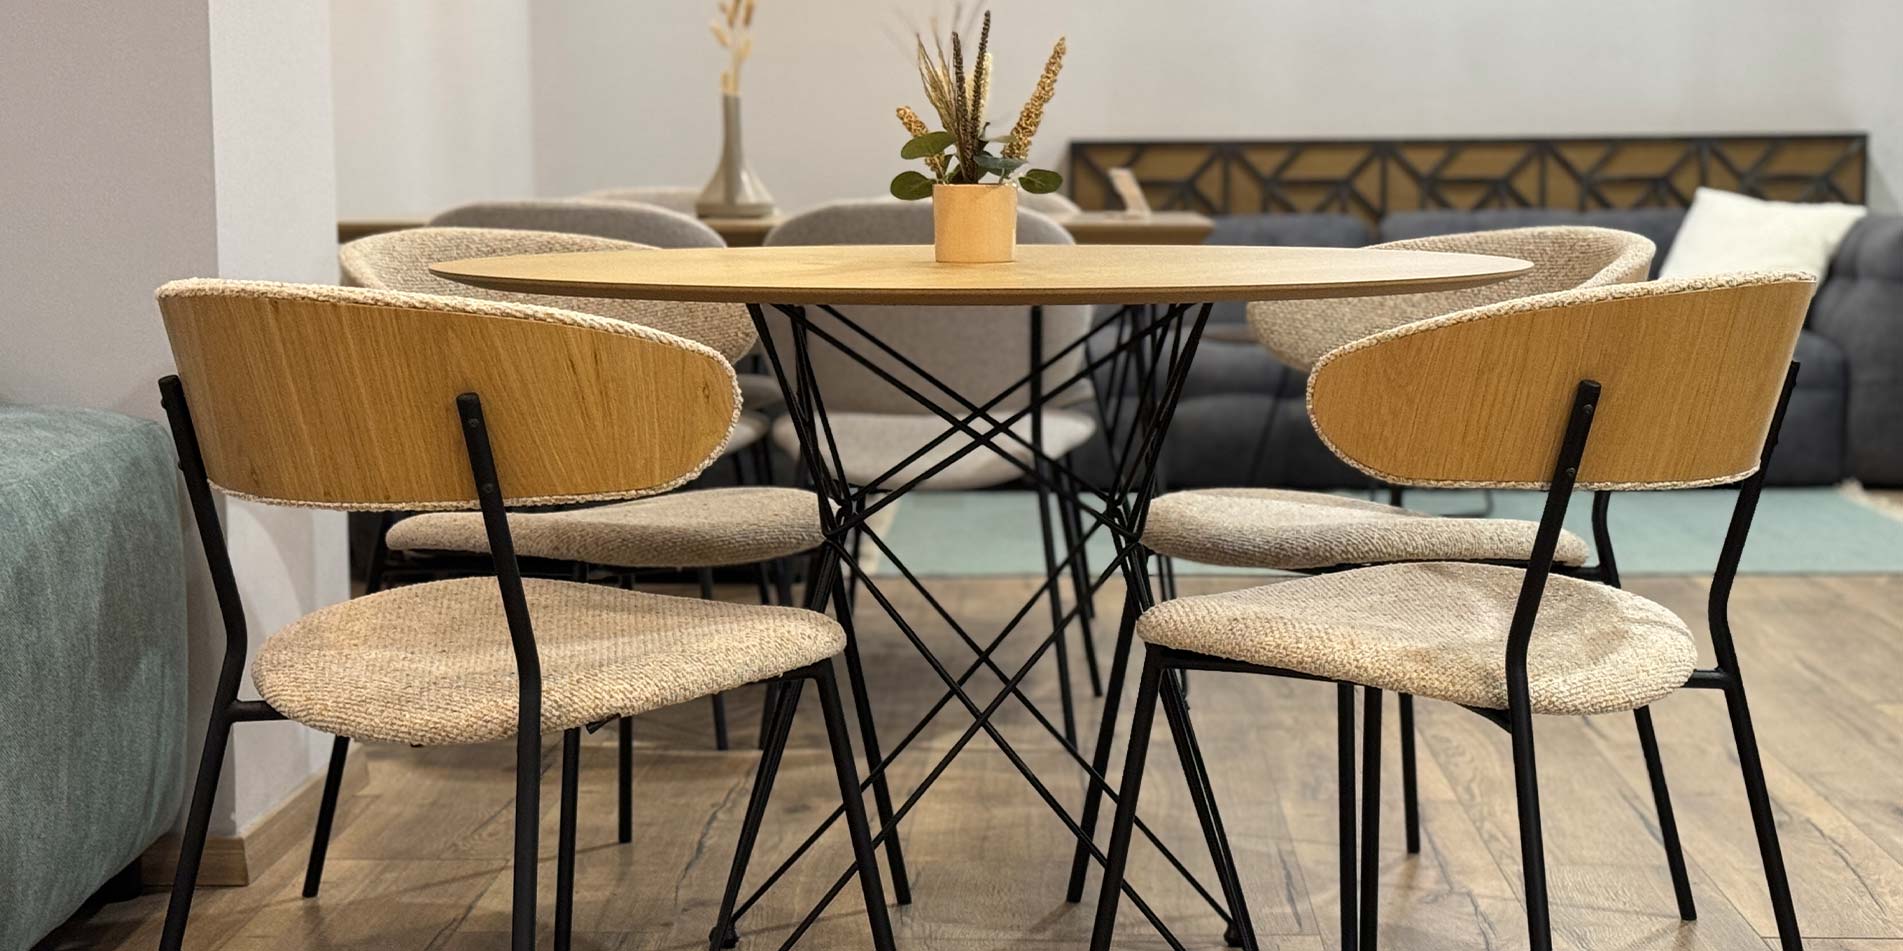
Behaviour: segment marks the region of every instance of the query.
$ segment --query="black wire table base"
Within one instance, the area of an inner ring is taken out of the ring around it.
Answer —
[[[848,634],[847,658],[865,718],[851,606],[861,593],[886,614],[944,685],[945,691],[888,751],[871,750],[862,789],[873,788],[877,805],[875,847],[884,849],[899,902],[910,900],[898,834],[899,825],[978,734],[986,735],[1097,864],[1106,860],[1091,833],[1096,816],[1076,819],[991,721],[1008,702],[1019,705],[1112,803],[1117,798],[1104,779],[1103,755],[1094,763],[1076,748],[1071,723],[1055,724],[1019,687],[1047,654],[1056,654],[1063,672],[1063,633],[1085,613],[1093,595],[1119,573],[1127,590],[1118,645],[1126,645],[1136,616],[1152,604],[1148,557],[1138,543],[1156,485],[1161,449],[1211,306],[1205,303],[1130,307],[1094,318],[1090,331],[1047,350],[1043,308],[1030,308],[1028,373],[978,403],[832,306],[748,306],[797,433],[805,477],[817,493],[825,542],[816,558],[805,606],[834,613]],[[918,578],[868,520],[931,477],[976,451],[995,452],[1032,481],[1042,506],[1054,495],[1071,507],[1062,542],[1053,542],[1047,506],[1043,539],[1050,573],[996,634],[982,642]],[[822,346],[848,359],[945,422],[946,430],[873,478],[849,482],[814,366],[814,351]],[[1096,484],[1044,449],[1043,410],[1096,378],[1096,405],[1111,472],[1107,484]],[[972,721],[912,790],[893,806],[885,781],[891,765],[947,706],[956,703]],[[894,602],[895,591],[862,569],[853,554],[867,543],[973,656],[956,671],[937,655]],[[735,909],[736,922],[790,871],[843,813],[842,806],[820,823]],[[1135,824],[1233,932],[1228,903],[1210,892],[1139,818]],[[785,939],[782,949],[795,945],[857,873],[849,865]],[[1027,658],[1009,671],[994,658],[999,648],[1021,627],[1038,640]],[[1173,949],[1183,947],[1141,895],[1126,883],[1121,891]],[[1099,532],[1109,535],[1115,554],[1098,572],[1086,574],[1084,550]],[[982,670],[1002,684],[987,700],[974,698],[971,681]],[[1080,590],[1067,609],[1056,595],[1056,585],[1067,575]],[[1029,619],[1040,602],[1050,603],[1049,631]],[[1113,684],[1127,665],[1122,654],[1113,660]]]

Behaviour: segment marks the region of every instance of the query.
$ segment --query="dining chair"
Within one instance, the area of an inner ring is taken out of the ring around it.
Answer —
[[[544,231],[608,238],[662,248],[726,247],[720,234],[694,216],[691,199],[684,210],[669,205],[620,199],[573,198],[565,199],[497,200],[474,202],[444,211],[430,220],[429,225]],[[775,380],[768,374],[742,371],[739,376],[745,407],[756,412],[766,410],[784,401]]]
[[[1037,355],[1066,353],[1035,379],[1036,389],[1055,388],[1079,373],[1087,359],[1077,342],[1089,331],[1092,311],[1088,306],[1046,306],[1041,322],[1032,322],[1024,307],[847,306],[807,315],[813,325],[841,337],[868,335],[879,343],[864,357],[906,387],[936,399],[942,394],[1000,394],[993,408],[1011,412],[1033,402],[1031,387],[1013,385],[1026,376]],[[1037,465],[1027,444],[1002,438],[939,469],[940,463],[974,442],[892,383],[837,348],[818,347],[810,355],[837,450],[837,474],[850,484],[870,488],[905,484],[928,472],[917,487],[926,490],[973,490],[1013,483]],[[1074,489],[1062,478],[1066,490],[1056,493],[1057,511],[1044,481],[1035,479],[1065,737],[1076,744],[1075,718],[1059,576],[1068,572],[1076,600],[1086,665],[1093,694],[1102,694],[1095,648],[1089,629],[1090,573],[1080,557],[1060,568],[1053,527],[1063,535],[1065,551],[1078,552],[1082,526]],[[930,203],[876,199],[833,202],[791,217],[766,235],[765,246],[932,244],[933,221]],[[1057,459],[1085,444],[1097,430],[1095,417],[1072,407],[1093,398],[1081,381],[1053,395],[1055,404],[1017,420],[1009,429],[1021,440],[1041,438],[1043,451]],[[1019,210],[1016,237],[1020,244],[1074,244],[1069,232],[1045,215]],[[776,419],[771,438],[788,455],[799,455],[798,434],[790,416]],[[788,320],[769,310],[765,314],[782,352],[794,352]],[[939,439],[930,451],[906,463],[908,456]],[[822,462],[834,471],[834,458]]]
[[[1067,196],[1056,192],[1050,192],[1041,194],[1020,190],[1018,197],[1019,206],[1024,209],[1040,213],[1055,218],[1061,218],[1082,213],[1083,209]]]
[[[689,569],[696,574],[702,598],[712,599],[715,568],[755,565],[762,604],[769,600],[767,565],[782,565],[772,573],[782,605],[792,601],[787,559],[816,550],[823,542],[816,497],[808,490],[771,485],[771,466],[760,465],[764,484],[678,491],[639,500],[565,510],[514,515],[517,555],[555,565],[555,574],[585,580],[593,569],[610,569],[610,579],[629,587],[634,571]],[[475,288],[435,276],[427,267],[443,260],[498,255],[641,249],[638,244],[581,235],[503,229],[426,227],[368,237],[343,246],[340,256],[347,282],[368,288],[533,304],[648,326],[709,346],[730,360],[754,347],[755,331],[748,312],[740,305],[555,297]],[[374,592],[402,573],[435,577],[458,569],[482,571],[490,555],[485,527],[477,512],[425,512],[385,524],[374,547],[365,588]],[[350,740],[336,738],[318,817],[303,894],[317,895]],[[632,839],[632,720],[624,717],[617,723],[619,752],[618,827],[622,843]],[[864,690],[855,686],[854,709],[868,752],[879,750],[874,717]],[[910,901],[901,849],[896,835],[887,839],[898,898]],[[743,423],[755,439],[766,430],[765,416],[743,411],[723,453],[733,454]],[[720,694],[711,696],[717,749],[728,749],[725,707]],[[761,725],[761,743],[770,735],[774,698],[770,689]],[[846,651],[855,684],[862,680],[856,642]],[[889,788],[883,774],[874,778],[875,788]],[[754,442],[763,457],[770,447]]]
[[[702,189],[694,186],[629,186],[601,189],[576,196],[586,200],[636,202],[657,206],[686,215],[696,215],[696,204]]]
[[[1535,715],[1574,716],[1642,710],[1683,686],[1723,691],[1782,946],[1789,951],[1802,946],[1726,608],[1796,370],[1791,358],[1816,278],[1805,272],[1758,272],[1583,288],[1483,305],[1382,330],[1317,359],[1307,388],[1310,417],[1330,450],[1360,471],[1392,485],[1537,489],[1546,497],[1537,530],[1513,564],[1429,560],[1360,567],[1225,593],[1163,601],[1135,621],[1145,655],[1091,947],[1109,947],[1156,705],[1164,705],[1244,948],[1256,945],[1238,877],[1179,686],[1169,672],[1190,669],[1289,676],[1337,684],[1342,948],[1373,949],[1377,925],[1381,692],[1392,691],[1461,704],[1511,733],[1530,947],[1552,948],[1532,725]],[[1712,581],[1708,617],[1716,664],[1701,670],[1689,625],[1665,607],[1612,585],[1554,574],[1572,493],[1683,489],[1735,484],[1738,496]],[[1365,722],[1358,900],[1355,887],[1353,687],[1364,688]]]
[[[286,719],[337,735],[411,745],[469,744],[516,738],[510,946],[521,951],[535,946],[542,735],[561,734],[562,758],[554,926],[556,948],[570,947],[581,729],[752,683],[779,682],[779,712],[751,794],[750,814],[766,803],[803,681],[816,682],[875,948],[893,947],[880,880],[831,662],[845,643],[841,626],[819,611],[679,598],[522,575],[514,545],[515,507],[622,500],[663,492],[688,481],[716,458],[740,410],[731,366],[713,349],[637,324],[552,308],[368,289],[191,279],[163,285],[156,295],[179,373],[159,383],[224,626],[223,655],[162,937],[164,951],[182,945],[230,731],[235,723]],[[212,487],[229,497],[263,503],[359,511],[406,510],[481,511],[494,578],[467,577],[394,588],[313,611],[269,636],[250,665],[259,700],[238,699],[248,652],[246,622]],[[743,835],[729,875],[743,876],[753,841]],[[732,907],[719,910],[715,934],[731,932]]]
[[[1528,520],[1431,516],[1390,504],[1316,491],[1238,487],[1185,490],[1159,495],[1152,504],[1142,540],[1158,556],[1218,566],[1318,574],[1368,565],[1431,561],[1523,563],[1539,525]],[[1377,298],[1250,303],[1249,324],[1258,342],[1295,371],[1308,372],[1322,355],[1359,339],[1421,319],[1537,294],[1644,281],[1655,246],[1644,236],[1605,228],[1556,226],[1447,235],[1387,243],[1379,248],[1502,255],[1530,261],[1531,271],[1484,287]],[[1398,697],[1405,845],[1409,854],[1420,851],[1413,698],[1402,692]],[[1105,776],[1131,648],[1131,630],[1124,626],[1113,649],[1109,691],[1095,749],[1097,772]],[[1595,572],[1585,566],[1590,550],[1584,538],[1563,530],[1556,545],[1555,562],[1566,573]],[[1603,569],[1613,564],[1603,501],[1592,509]],[[1081,900],[1089,855],[1080,847],[1074,857],[1068,899]],[[1095,830],[1103,787],[1093,783],[1086,796],[1081,825]],[[1664,824],[1671,825],[1661,764],[1647,755]],[[1648,750],[1652,749],[1650,715],[1642,709],[1634,714]],[[1270,443],[1271,413],[1256,449]],[[1677,855],[1676,836],[1668,836],[1667,849]],[[1682,877],[1683,866],[1674,858],[1674,871]]]

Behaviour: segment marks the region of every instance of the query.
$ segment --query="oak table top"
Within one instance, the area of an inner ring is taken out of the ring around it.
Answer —
[[[612,251],[492,257],[441,262],[429,268],[437,276],[483,288],[550,295],[732,303],[972,305],[1197,303],[1224,300],[1266,300],[1374,296],[1482,286],[1527,272],[1533,265],[1515,258],[1422,251],[1327,248],[1182,245],[1022,245],[1014,262],[998,264],[939,264],[930,245],[818,246]]]
[[[1144,216],[1112,211],[1087,211],[1074,214],[1053,216],[1054,220],[1067,229],[1077,243],[1199,244],[1210,234],[1214,226],[1213,219],[1199,213],[1183,211],[1160,211]],[[718,233],[730,247],[759,246],[771,229],[786,220],[786,215],[778,213],[764,217],[748,218],[705,218],[699,219]],[[420,218],[375,218],[371,219],[343,219],[338,222],[339,242],[346,242],[374,234],[425,226],[427,220]]]

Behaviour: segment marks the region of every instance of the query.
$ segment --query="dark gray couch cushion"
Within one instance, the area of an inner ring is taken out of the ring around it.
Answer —
[[[1467,232],[1538,226],[1579,225],[1609,228],[1638,233],[1652,240],[1657,247],[1650,274],[1655,277],[1684,218],[1685,209],[1616,209],[1585,211],[1558,209],[1489,209],[1473,211],[1440,210],[1393,213],[1380,224],[1380,241],[1389,241]]]
[[[1813,302],[1808,327],[1837,345],[1847,365],[1845,432],[1849,474],[1869,485],[1903,485],[1903,216],[1873,214],[1859,222],[1844,239]],[[1799,380],[1807,382],[1813,373],[1812,363],[1805,362]],[[1786,443],[1792,427],[1786,425]]]

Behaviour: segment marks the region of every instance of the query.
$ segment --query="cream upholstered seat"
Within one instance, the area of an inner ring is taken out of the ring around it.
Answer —
[[[948,430],[949,424],[933,415],[833,412],[828,415],[828,427],[837,445],[846,481],[864,486]],[[1028,446],[1000,435],[991,443],[997,451],[978,448],[927,478],[923,485],[936,490],[976,489],[999,485],[1022,477],[1026,470],[1008,459],[1029,465],[1031,456]],[[1079,412],[1061,409],[1043,410],[1043,438],[1045,451],[1059,457],[1087,441],[1095,431],[1094,420]],[[886,489],[901,486],[974,441],[961,431],[945,439],[880,485]],[[799,448],[791,418],[783,416],[774,422],[773,439],[795,455]],[[1031,431],[1030,416],[1012,423],[1010,430],[1028,442]],[[822,463],[829,471],[833,465],[829,454],[822,453]],[[973,424],[981,434],[990,431],[989,425]]]
[[[1508,707],[1504,666],[1508,631],[1525,572],[1512,567],[1442,562],[1380,566],[1302,578],[1213,595],[1180,598],[1160,604],[1137,620],[1137,636],[1150,643],[1487,709]],[[1549,579],[1533,633],[1527,669],[1533,714],[1580,715],[1628,711],[1649,704],[1685,684],[1697,659],[1689,628],[1669,610],[1633,593],[1594,582],[1559,576]]]
[[[1143,538],[1145,546],[1162,555],[1213,565],[1302,571],[1340,566],[1427,561],[1523,561],[1529,558],[1538,526],[1535,522],[1515,519],[1447,518],[1355,498],[1325,493],[1269,489],[1225,488],[1168,493],[1153,500]],[[1565,565],[1582,565],[1590,553],[1586,542],[1572,532],[1562,533],[1554,560]]]
[[[627,568],[694,568],[754,564],[810,551],[822,542],[816,497],[809,491],[773,486],[744,486],[680,492],[608,505],[562,511],[517,513],[510,520],[517,555]],[[443,551],[487,553],[488,539],[481,517],[475,513],[424,513],[396,522],[386,534],[386,545],[397,551]]]
[[[515,735],[518,679],[503,610],[492,578],[471,577],[399,587],[332,605],[299,619],[273,635],[259,651],[251,669],[261,697],[289,718],[342,737],[423,745],[487,742]],[[836,655],[844,645],[844,632],[832,618],[806,610],[674,597],[566,581],[525,579],[524,592],[534,622],[544,695],[541,728],[552,733],[694,700],[785,673]],[[512,529],[526,528],[524,516],[512,516]]]

